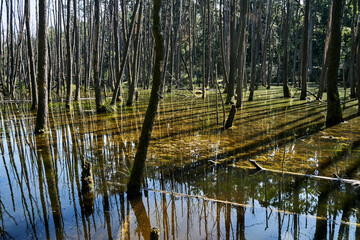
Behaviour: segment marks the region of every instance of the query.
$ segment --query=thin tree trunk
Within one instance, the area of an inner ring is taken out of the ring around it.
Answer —
[[[32,44],[32,40],[30,30],[30,7],[29,0],[25,0],[25,10],[24,10],[26,26],[27,40],[28,58],[29,78],[31,82],[31,87],[32,103],[31,110],[36,110],[38,102],[37,95],[37,87],[35,73],[34,59],[33,55]],[[1,45],[1,40],[0,43]]]
[[[127,192],[129,196],[139,196],[143,178],[145,164],[149,143],[151,138],[151,134],[157,110],[160,94],[159,90],[161,86],[161,69],[163,54],[163,38],[161,34],[160,18],[161,0],[154,0],[153,26],[153,30],[155,41],[155,62],[153,76],[153,83],[150,98],[149,105],[147,110],[145,116],[137,150],[135,157],[134,164],[131,173],[129,181],[127,187]]]
[[[238,64],[237,85],[237,89],[236,108],[237,108],[241,107],[242,103],[243,83],[244,78],[243,75],[244,66],[242,66],[246,64],[246,61],[242,61],[243,59],[243,54],[246,60],[245,42],[245,35],[247,19],[248,1],[249,0],[243,0],[241,3],[240,15],[241,17],[240,27],[239,34],[240,34],[238,46],[239,46],[238,51]]]
[[[329,63],[329,67],[327,76],[328,90],[327,109],[326,124],[327,128],[342,122],[342,113],[339,96],[338,89],[337,79],[338,75],[338,71],[340,60],[341,36],[341,18],[343,14],[343,0],[333,0],[333,7],[334,11],[332,11],[332,21],[329,47],[328,51]]]
[[[302,66],[301,93],[300,100],[306,100],[307,93],[307,89],[308,69],[308,46],[309,38],[308,40],[309,30],[309,18],[310,4],[310,0],[306,0],[305,3],[304,23],[302,43],[303,48],[302,51]]]
[[[127,61],[130,48],[130,42],[135,26],[135,22],[137,13],[141,0],[137,0],[136,3],[134,10],[132,19],[131,23],[131,27],[129,32],[128,37],[126,40],[125,49],[125,51],[123,55],[123,61],[122,61],[120,70],[119,74],[116,74],[116,83],[112,98],[111,105],[115,105],[117,100],[117,97],[120,91],[122,79]]]
[[[73,4],[74,18],[73,22],[74,22],[75,43],[75,79],[76,87],[74,99],[75,101],[79,99],[80,95],[80,74],[81,70],[80,63],[80,43],[79,34],[77,14],[78,11],[77,6],[77,0],[73,0]]]
[[[93,53],[93,57],[94,73],[93,73],[95,88],[95,93],[96,111],[99,112],[103,112],[104,110],[101,105],[102,104],[101,89],[101,79],[99,79],[99,50],[99,34],[100,14],[100,0],[95,0],[95,5],[94,12],[95,16],[94,23],[94,40]]]
[[[39,12],[39,18],[38,41],[38,96],[39,98],[37,115],[36,120],[35,133],[41,133],[47,130],[47,125],[48,112],[47,75],[47,56],[48,58],[47,51],[47,0],[38,0]]]
[[[67,82],[66,87],[67,85],[66,102],[66,108],[70,108],[72,91],[71,92],[72,82],[72,57],[71,50],[72,52],[71,45],[71,34],[70,30],[71,20],[71,0],[68,0],[67,3],[67,22],[66,33],[66,37],[67,65]]]
[[[284,98],[291,98],[290,91],[288,84],[288,44],[289,26],[290,9],[290,5],[289,0],[285,0],[286,2],[286,12],[284,15],[284,45],[283,68],[283,94]]]
[[[350,95],[351,99],[356,97],[356,93],[355,86],[356,84],[354,70],[355,59],[356,51],[356,42],[358,33],[359,23],[359,21],[356,25],[357,15],[357,0],[353,0],[353,15],[352,19],[351,36],[351,53],[348,76],[348,80],[350,84]],[[356,31],[355,29],[356,26]]]
[[[237,41],[236,24],[236,7],[235,0],[230,0],[230,53],[231,51],[230,58],[230,69],[228,85],[226,103],[228,104],[232,104],[233,102],[234,93],[235,87],[236,74],[237,66],[236,64],[237,60],[237,45],[238,39]]]
[[[132,106],[135,94],[138,81],[137,74],[136,74],[138,70],[137,66],[139,61],[140,54],[138,53],[141,51],[140,47],[141,39],[142,33],[141,35],[142,29],[142,25],[143,19],[142,21],[143,9],[143,5],[141,1],[139,12],[139,15],[137,23],[137,30],[136,37],[134,43],[134,55],[132,67],[132,80],[130,85],[129,83],[129,87],[128,98],[126,104],[128,106]]]
[[[323,61],[322,70],[319,83],[318,95],[317,96],[318,99],[322,99],[323,92],[325,88],[328,71],[329,65],[329,59],[327,55],[330,41],[331,29],[332,23],[332,19],[331,15],[332,15],[333,4],[331,3],[329,10],[328,30],[326,38],[324,53],[324,57]]]

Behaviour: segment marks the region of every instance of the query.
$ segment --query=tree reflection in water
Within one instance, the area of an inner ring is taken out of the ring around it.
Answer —
[[[145,181],[147,189],[141,199],[129,201],[123,192],[135,150],[139,132],[138,127],[146,105],[141,103],[132,109],[122,109],[114,115],[95,115],[88,110],[92,106],[79,102],[71,112],[64,112],[57,104],[50,107],[49,134],[35,137],[32,133],[34,115],[21,105],[19,110],[12,104],[2,104],[0,142],[0,237],[6,239],[59,239],[68,238],[91,239],[148,239],[151,226],[160,229],[162,239],[281,239],[288,236],[298,239],[308,238],[312,239],[359,238],[360,232],[359,196],[356,186],[273,173],[244,170],[231,165],[224,167],[192,164],[191,159],[199,160],[215,156],[215,161],[219,157],[234,156],[249,147],[237,146],[227,150],[225,138],[242,142],[252,141],[265,144],[261,151],[255,146],[253,150],[258,154],[269,148],[270,139],[267,133],[276,123],[268,122],[264,125],[254,125],[264,130],[264,135],[256,128],[249,130],[250,140],[240,129],[217,135],[216,126],[208,125],[208,113],[215,109],[211,106],[204,112],[204,103],[191,104],[188,111],[183,113],[184,104],[176,103],[161,106],[159,117],[154,130],[154,138],[158,140],[150,149],[151,156]],[[89,196],[82,181],[84,161],[92,162],[94,188]],[[351,160],[350,168],[343,174],[356,177],[359,162]],[[260,109],[255,102],[243,107],[258,114],[268,110]],[[255,116],[245,115],[243,122],[267,121]],[[305,106],[294,103],[287,111],[294,111]],[[317,118],[316,108],[311,102],[309,111]],[[174,144],[180,141],[182,149],[175,149]],[[278,151],[282,140],[277,142],[274,151]],[[284,112],[280,99],[278,111]],[[277,137],[287,137],[286,133],[279,133]],[[202,138],[209,138],[210,144]],[[150,189],[165,191],[158,192]]]

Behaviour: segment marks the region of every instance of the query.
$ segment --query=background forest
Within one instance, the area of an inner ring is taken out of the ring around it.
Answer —
[[[319,91],[311,93],[322,99],[322,91],[325,87],[326,71],[326,52],[330,41],[331,13],[332,1],[292,1],[288,0],[246,1],[225,0],[215,1],[173,0],[163,0],[161,8],[161,31],[164,35],[163,68],[162,79],[164,91],[170,92],[174,89],[201,89],[204,98],[208,88],[216,88],[217,82],[222,90],[227,93],[226,103],[233,102],[236,82],[243,82],[238,88],[250,90],[250,101],[255,89],[262,85],[270,88],[271,84],[287,84],[304,89],[300,82],[314,83],[319,86]],[[118,95],[123,96],[122,88],[128,93],[124,101],[129,107],[132,103],[138,88],[149,89],[154,63],[154,38],[152,32],[152,12],[151,1],[88,1],[55,0],[48,2],[48,23],[47,46],[49,62],[48,75],[49,100],[65,100],[69,107],[72,100],[93,96],[93,90],[99,85],[97,97],[103,100],[111,95],[113,105]],[[0,8],[1,19],[0,32],[0,85],[2,98],[31,99],[35,110],[37,101],[36,82],[38,47],[37,41],[38,31],[38,5],[31,7],[37,11],[30,11],[29,0],[22,1],[2,0]],[[350,96],[355,97],[355,92],[359,26],[358,15],[358,0],[342,1],[343,11],[341,19],[342,32],[340,69],[338,80],[350,88]],[[284,96],[290,95],[284,91]]]

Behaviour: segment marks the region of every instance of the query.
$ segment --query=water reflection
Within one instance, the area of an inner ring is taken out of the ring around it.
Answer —
[[[261,98],[245,105],[236,120],[238,124],[232,130],[220,132],[216,122],[216,111],[213,99],[207,101],[176,98],[162,102],[154,129],[154,140],[150,146],[145,191],[141,199],[129,201],[123,191],[135,152],[139,131],[146,107],[146,95],[140,95],[143,99],[133,108],[121,108],[114,114],[93,114],[91,103],[77,102],[71,112],[65,110],[61,104],[50,105],[49,124],[49,134],[42,136],[33,136],[34,116],[25,105],[1,104],[0,159],[0,237],[6,239],[148,239],[150,228],[155,227],[160,229],[162,239],[282,239],[290,236],[295,239],[360,238],[360,222],[358,189],[353,186],[279,174],[244,170],[232,165],[221,167],[223,162],[238,160],[241,164],[249,157],[257,156],[259,161],[274,169],[320,171],[324,165],[332,169],[324,172],[331,173],[335,167],[344,176],[358,178],[358,148],[356,144],[339,159],[334,157],[327,166],[322,159],[328,159],[334,151],[325,151],[337,146],[341,152],[348,140],[356,143],[358,128],[357,119],[351,119],[341,127],[347,131],[340,135],[341,128],[323,129],[323,106],[313,102],[306,103],[277,97],[278,91],[270,91]],[[94,187],[90,188],[83,183],[91,171]],[[207,166],[209,158],[219,164],[214,167]],[[86,163],[91,163],[93,170],[86,173]],[[347,116],[351,116],[352,104],[348,104]],[[286,157],[283,162],[284,148]]]

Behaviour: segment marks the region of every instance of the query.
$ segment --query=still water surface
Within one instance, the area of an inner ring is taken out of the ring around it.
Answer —
[[[0,142],[0,235],[2,239],[148,239],[150,227],[159,227],[163,239],[360,239],[359,191],[357,186],[345,183],[288,175],[286,171],[331,177],[334,172],[342,178],[359,179],[359,149],[360,129],[359,118],[355,115],[357,101],[347,101],[344,114],[346,122],[329,129],[324,128],[326,103],[281,98],[281,88],[259,91],[259,97],[252,102],[245,102],[244,107],[238,112],[233,129],[222,131],[217,123],[216,97],[212,94],[207,101],[185,97],[181,94],[168,96],[161,102],[148,155],[148,164],[144,191],[141,199],[129,201],[123,192],[135,152],[143,117],[147,106],[148,93],[141,95],[140,101],[132,108],[122,107],[114,114],[94,114],[93,102],[83,101],[76,103],[71,111],[67,111],[62,103],[50,105],[49,133],[39,137],[33,134],[35,117],[27,104],[1,103]],[[85,160],[93,163],[94,198],[87,197],[82,190],[82,164]],[[283,171],[279,173],[253,170],[247,159],[254,159],[266,168]],[[219,105],[219,123],[223,121]]]

